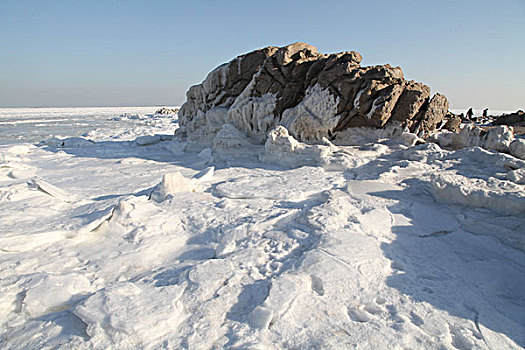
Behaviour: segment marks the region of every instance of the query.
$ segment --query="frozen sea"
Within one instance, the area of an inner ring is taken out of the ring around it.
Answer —
[[[35,143],[51,137],[63,137],[86,136],[94,130],[107,135],[114,134],[120,131],[132,129],[141,123],[138,119],[142,116],[144,123],[144,118],[152,117],[159,107],[108,107],[104,108],[94,107],[90,108],[0,108],[0,145],[19,143]]]
[[[361,145],[319,148],[319,163],[304,165],[304,157],[294,153],[272,155],[263,145],[242,145],[225,138],[210,148],[196,150],[171,137],[178,126],[177,116],[155,116],[156,107],[106,108],[0,109],[0,348],[5,349],[349,349],[522,349],[525,345],[525,162],[509,155],[476,148],[445,150],[434,144],[410,146],[384,139],[364,140]]]

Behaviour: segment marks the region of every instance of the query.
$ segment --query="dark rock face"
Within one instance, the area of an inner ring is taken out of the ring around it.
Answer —
[[[406,81],[404,84],[404,90],[389,120],[401,122],[407,121],[407,123],[413,119],[430,96],[430,88],[427,86],[421,83],[413,81]]]
[[[423,138],[427,138],[433,131],[435,131],[437,125],[443,120],[445,115],[448,113],[449,103],[447,99],[444,95],[437,93],[430,100],[426,108],[421,109],[416,117],[416,121],[412,125],[410,129],[413,133],[421,134]]]
[[[255,141],[261,143],[266,139],[267,132],[277,125],[284,125],[298,140],[319,141],[323,137],[333,137],[337,132],[354,127],[368,127],[381,128],[390,123],[400,124],[423,137],[428,137],[447,114],[449,105],[445,96],[437,94],[430,98],[430,88],[422,83],[404,80],[402,69],[388,65],[360,67],[362,56],[353,50],[334,54],[320,54],[315,47],[302,43],[296,43],[281,48],[269,47],[240,56],[212,71],[204,82],[189,89],[186,102],[179,112],[181,129],[179,133],[186,133],[189,139],[195,141],[212,139],[225,123],[231,124]]]
[[[461,126],[462,120],[461,116],[455,115],[451,113],[448,113],[446,117],[446,122],[443,128],[452,132],[458,132],[461,130]]]
[[[176,114],[179,112],[179,108],[169,108],[163,107],[155,111],[155,115],[169,115]]]
[[[518,110],[518,111],[513,113],[501,115],[494,121],[493,122],[494,125],[524,125],[525,127],[525,114],[522,110]]]
[[[259,70],[266,59],[271,56],[277,51],[277,47],[268,47],[238,57],[228,63],[221,65],[208,74],[207,78],[201,84],[193,86],[187,92],[187,100],[181,107],[179,113],[181,129],[187,127],[192,121],[199,122],[202,118],[202,114],[216,107],[229,108],[235,100],[246,87],[253,77]]]
[[[508,114],[505,114],[495,118],[498,118],[491,123],[494,125],[505,125],[512,126],[514,131],[514,135],[525,135],[525,113],[521,109],[516,112]]]

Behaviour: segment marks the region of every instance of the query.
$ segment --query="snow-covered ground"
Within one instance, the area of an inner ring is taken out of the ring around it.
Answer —
[[[385,140],[340,148],[327,162],[290,169],[294,154],[257,157],[265,147],[231,147],[225,152],[186,152],[181,142],[169,140],[178,124],[175,116],[154,116],[155,107],[137,108],[0,110],[0,349],[64,348],[85,349],[185,348],[194,349],[512,349],[525,347],[525,162],[505,154],[473,148],[449,152],[432,143],[409,147]],[[302,161],[309,148],[303,144],[297,162]]]

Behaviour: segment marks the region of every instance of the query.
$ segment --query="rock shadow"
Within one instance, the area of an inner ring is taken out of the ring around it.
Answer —
[[[373,196],[396,200],[397,204],[390,205],[389,210],[396,216],[401,217],[392,228],[397,237],[392,243],[384,243],[380,246],[386,257],[392,261],[392,273],[387,280],[387,285],[396,289],[418,302],[425,302],[456,317],[471,321],[484,341],[483,327],[505,335],[521,347],[525,346],[525,263],[525,253],[500,242],[497,238],[498,232],[491,234],[473,234],[465,229],[465,218],[482,218],[487,221],[506,219],[502,215],[491,211],[438,203],[419,186],[409,186],[406,190],[368,193]]]

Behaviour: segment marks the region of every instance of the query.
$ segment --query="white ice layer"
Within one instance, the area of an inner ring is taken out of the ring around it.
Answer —
[[[274,94],[268,93],[258,97],[254,92],[256,82],[260,73],[256,73],[244,90],[236,97],[231,106],[226,103],[216,106],[209,107],[211,97],[204,98],[202,94],[207,85],[219,84],[217,76],[223,68],[219,67],[217,71],[212,72],[202,84],[191,88],[188,94],[188,106],[192,105],[193,115],[185,119],[184,129],[187,134],[188,144],[186,150],[195,150],[207,147],[211,144],[212,140],[225,124],[229,123],[258,145],[264,143],[268,132],[277,125],[282,124],[297,138],[303,140],[320,141],[323,137],[327,137],[336,126],[339,119],[337,112],[338,98],[331,94],[328,89],[324,89],[318,84],[308,88],[304,98],[296,107],[285,110],[282,116],[276,116],[274,113],[278,97]]]
[[[525,347],[525,278],[524,161],[511,155],[475,147],[447,151],[434,143],[405,142],[402,132],[393,139],[360,131],[360,136],[311,145],[297,141],[282,125],[271,130],[264,147],[255,145],[231,124],[225,124],[207,147],[198,151],[185,151],[186,143],[159,137],[152,143],[137,142],[137,137],[172,134],[174,123],[154,116],[113,121],[110,127],[95,130],[86,136],[93,142],[67,146],[23,143],[0,146],[0,348],[5,349],[158,349],[396,349],[517,349]],[[63,129],[60,138],[78,137],[77,130]],[[46,118],[67,119],[71,115],[56,112]]]
[[[337,126],[339,119],[336,115],[339,98],[330,93],[329,89],[323,89],[317,84],[308,88],[303,99],[296,107],[285,110],[282,116],[282,124],[297,138],[303,140],[319,141],[324,137],[328,137],[329,133]]]
[[[275,94],[267,93],[259,97],[251,96],[255,87],[256,79],[260,73],[256,73],[245,89],[235,100],[235,101],[228,111],[227,121],[234,125],[237,129],[241,130],[244,134],[253,139],[258,143],[263,143],[266,138],[266,134],[275,124],[275,119],[274,112],[277,99]]]
[[[502,152],[508,152],[510,145],[514,138],[514,135],[511,128],[507,126],[496,126],[485,131],[482,129],[473,125],[465,125],[459,133],[453,133],[445,130],[438,133],[433,136],[433,140],[444,147],[449,147],[457,149],[460,148],[478,146],[490,150],[494,150]]]

